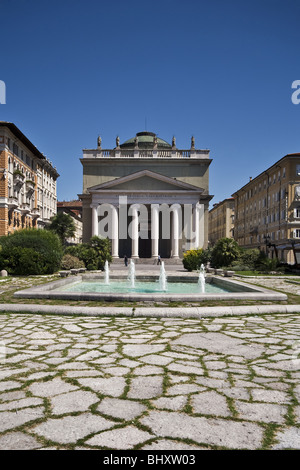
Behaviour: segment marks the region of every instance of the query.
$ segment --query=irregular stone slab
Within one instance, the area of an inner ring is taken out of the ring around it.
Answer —
[[[203,375],[204,373],[204,371],[202,367],[195,367],[193,366],[180,364],[176,363],[172,363],[167,366],[168,370],[183,373],[188,374]]]
[[[177,344],[187,346],[194,348],[207,350],[211,352],[224,354],[225,355],[235,355],[242,356],[248,359],[254,359],[260,356],[264,351],[264,347],[257,344],[256,343],[254,348],[244,344],[246,343],[240,339],[233,338],[221,333],[206,332],[206,333],[185,334],[173,341],[173,344]]]
[[[0,371],[0,382],[4,379],[8,377],[9,377],[23,373],[29,372],[27,368],[13,369],[12,367],[11,369],[7,369]]]
[[[26,398],[26,394],[24,391],[20,390],[15,390],[17,391],[6,392],[8,393],[2,393],[0,396],[0,400],[1,402],[5,402],[9,401],[11,402],[14,400],[19,400],[25,398]]]
[[[7,403],[0,404],[0,411],[6,410],[10,410],[24,408],[28,408],[32,406],[43,405],[43,400],[39,398],[31,397],[27,398],[25,398],[17,400],[11,401]]]
[[[162,439],[156,442],[153,442],[142,447],[142,450],[173,450],[177,451],[186,450],[192,451],[201,450],[208,450],[207,448],[196,446],[189,445],[183,442],[174,441],[172,440]]]
[[[192,406],[194,411],[194,413],[203,414],[213,415],[227,417],[232,415],[228,407],[227,402],[225,397],[221,395],[214,391],[207,391],[197,395],[193,395],[191,401]]]
[[[86,444],[103,447],[107,447],[111,449],[115,449],[122,450],[132,449],[136,445],[153,438],[154,436],[133,426],[129,426],[125,428],[120,428],[109,431],[103,432],[87,440]]]
[[[27,408],[22,410],[17,413],[14,411],[9,411],[1,412],[0,418],[0,432],[2,432],[22,425],[28,422],[33,421],[44,416],[44,408],[40,407],[38,408]]]
[[[41,448],[44,446],[37,441],[34,437],[27,435],[21,432],[12,432],[0,437],[0,450],[29,450]]]
[[[140,360],[145,363],[155,365],[159,365],[163,366],[168,364],[173,361],[173,360],[174,359],[159,355],[146,355],[148,356],[143,356]]]
[[[98,359],[99,357],[103,357],[104,355],[104,353],[96,350],[92,350],[92,351],[87,352],[77,357],[78,361],[93,361],[94,359]]]
[[[239,414],[241,419],[259,422],[259,421],[267,423],[276,423],[283,424],[285,421],[286,407],[274,404],[264,403],[248,403],[237,401],[235,401],[235,407]]]
[[[100,392],[101,394],[108,395],[114,397],[119,397],[124,391],[126,383],[124,377],[112,377],[110,378],[82,378],[78,380],[81,385],[86,386],[92,389],[97,392]]]
[[[163,380],[163,376],[144,376],[138,377],[132,379],[130,386],[130,390],[127,397],[132,398],[147,399],[156,397],[162,394],[163,388],[162,389]]]
[[[4,381],[0,382],[0,392],[2,391],[6,391],[12,389],[19,388],[23,385],[18,382],[14,381]]]
[[[34,383],[30,385],[29,389],[35,396],[44,397],[49,397],[76,390],[79,388],[77,387],[65,382],[59,378],[54,379],[46,382]]]
[[[83,329],[78,326],[74,324],[65,325],[67,324],[63,325],[63,328],[68,331],[73,332],[78,332],[83,331],[81,330]]]
[[[56,396],[51,399],[52,413],[57,415],[62,414],[82,411],[86,411],[91,405],[99,401],[99,399],[96,395],[91,392],[83,391],[80,390]]]
[[[127,367],[122,367],[114,366],[112,367],[106,367],[102,369],[105,373],[105,374],[109,374],[115,376],[123,376],[129,373],[130,371],[131,370]]]
[[[243,388],[237,387],[234,387],[230,388],[223,388],[222,391],[226,396],[237,399],[242,400],[248,400],[250,399],[250,395],[248,390]]]
[[[281,432],[276,436],[276,440],[280,441],[272,447],[273,450],[292,449],[300,449],[300,429],[298,428],[293,427]]]
[[[111,398],[104,398],[97,408],[97,411],[101,412],[110,416],[126,420],[131,420],[146,410],[146,406],[140,403],[128,400],[117,399]]]
[[[154,354],[162,351],[165,349],[165,345],[154,345],[142,344],[138,344],[130,345],[128,344],[123,346],[123,353],[128,356],[134,357],[145,356],[143,355]]]
[[[52,441],[62,444],[66,444],[75,443],[79,440],[90,434],[104,430],[114,426],[115,422],[107,420],[105,418],[87,413],[85,413],[78,416],[69,416],[59,419],[49,419],[45,422],[36,426],[30,431]]]
[[[168,410],[178,411],[180,410],[186,405],[188,396],[178,396],[174,397],[162,397],[152,401],[155,407],[159,408],[170,409]]]
[[[164,372],[164,371],[161,367],[153,366],[143,366],[138,368],[133,372],[135,376],[136,375],[140,376],[141,375],[154,375],[163,374]]]
[[[140,420],[142,424],[149,427],[156,436],[162,437],[166,436],[181,439],[190,439],[198,443],[221,446],[231,449],[256,449],[260,447],[263,439],[263,432],[261,427],[253,423],[242,423],[219,419],[212,419],[201,417],[192,417],[182,413],[161,411],[150,411],[149,415],[144,417]]]
[[[253,391],[252,389],[252,394],[253,400],[258,401],[268,402],[279,403],[288,403],[292,402],[290,397],[286,392],[274,390],[254,389]]]
[[[186,395],[191,393],[200,392],[205,389],[195,384],[178,384],[172,386],[168,388],[167,394],[170,395]]]

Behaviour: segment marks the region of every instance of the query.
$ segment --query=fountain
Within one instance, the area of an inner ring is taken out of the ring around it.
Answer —
[[[201,293],[205,293],[205,268],[203,264],[201,264],[199,273],[198,284],[200,288]]]
[[[160,290],[165,291],[167,290],[167,278],[165,269],[164,265],[164,261],[162,261],[161,264],[159,280]]]
[[[109,267],[108,262],[106,259],[104,268],[105,276],[105,284],[108,285],[109,283]]]
[[[130,282],[131,289],[135,287],[135,265],[132,259],[129,266],[129,270],[128,279]]]

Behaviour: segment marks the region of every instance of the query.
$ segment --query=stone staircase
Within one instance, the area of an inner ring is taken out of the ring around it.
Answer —
[[[151,265],[157,265],[157,261],[156,259],[148,258],[137,258],[139,259],[134,259],[134,263],[136,264]],[[165,265],[182,265],[182,259],[166,258],[162,258],[162,262],[163,260]],[[117,259],[113,259],[112,263],[110,264],[116,265],[120,264],[124,265],[124,260],[123,258],[119,258]],[[127,262],[130,263],[130,257]]]

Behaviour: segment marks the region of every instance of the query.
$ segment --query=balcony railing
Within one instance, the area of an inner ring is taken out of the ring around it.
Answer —
[[[15,209],[17,208],[19,204],[18,202],[18,198],[16,197],[9,197],[8,200],[8,209]]]
[[[15,186],[22,186],[24,182],[24,178],[25,178],[23,174],[19,172],[14,172],[13,177],[13,181]]]
[[[174,158],[181,159],[186,158],[209,159],[209,150],[202,150],[188,149],[184,150],[170,149],[165,150],[159,149],[92,149],[85,149],[83,152],[83,158]]]

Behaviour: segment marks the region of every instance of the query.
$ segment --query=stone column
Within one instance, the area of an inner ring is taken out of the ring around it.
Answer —
[[[129,214],[130,212],[132,216],[131,228],[132,248],[131,258],[139,258],[139,254],[138,247],[139,243],[138,224],[138,206],[140,205],[134,204],[133,204],[130,208]]]
[[[155,204],[151,205],[151,254],[152,258],[153,258],[157,259],[158,257],[159,251],[158,253],[159,247],[159,206],[158,204]]]
[[[118,210],[116,206],[112,205],[112,258],[119,258],[119,225]]]
[[[179,204],[175,204],[173,210],[172,234],[172,258],[179,258],[179,235],[180,237],[179,230],[179,216],[180,206]]]
[[[203,219],[204,213],[204,205],[202,204],[197,203],[195,206],[194,213],[194,219],[195,235],[194,248],[196,249],[201,248],[203,247],[204,239],[204,232],[203,234],[204,228],[204,223]]]
[[[93,204],[92,206],[91,204],[92,210],[92,236],[98,236],[98,206],[97,204]]]

